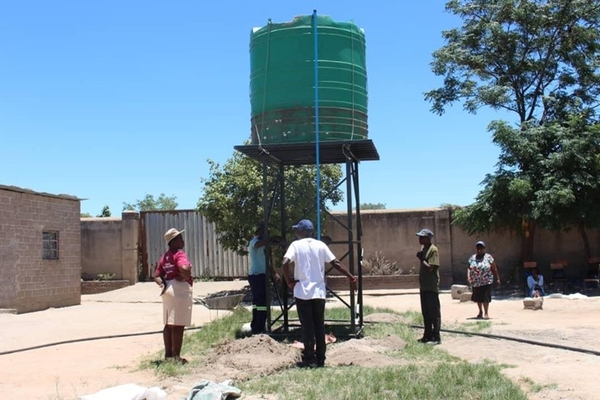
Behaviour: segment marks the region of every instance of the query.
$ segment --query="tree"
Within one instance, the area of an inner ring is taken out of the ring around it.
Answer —
[[[249,238],[253,235],[256,224],[264,220],[263,195],[263,168],[260,162],[236,152],[223,167],[209,159],[210,175],[204,182],[203,196],[199,199],[198,206],[199,211],[215,224],[222,246],[244,255]],[[288,226],[303,218],[314,219],[316,214],[316,169],[314,165],[294,167],[286,167],[284,172],[285,180],[285,201]],[[326,199],[334,205],[342,201],[343,195],[338,186],[342,173],[339,165],[321,165],[320,193],[323,219],[326,209],[324,204]],[[270,164],[267,168],[267,185],[270,202],[269,207],[271,214],[269,228],[271,236],[285,236],[285,232],[281,232],[280,222],[281,218],[279,195],[274,195],[279,168]]]
[[[175,210],[179,204],[176,202],[177,196],[167,196],[163,193],[162,193],[155,199],[153,195],[147,194],[144,199],[140,200],[136,200],[136,202],[132,204],[123,202],[123,211],[154,211]]]
[[[386,204],[384,203],[362,203],[360,206],[361,210],[382,210],[386,209]]]
[[[517,130],[504,122],[493,123],[494,136],[493,141],[500,147],[501,152],[495,173],[487,175],[483,182],[485,186],[472,205],[457,210],[454,214],[455,223],[466,228],[471,233],[489,230],[494,226],[525,231],[533,238],[537,226],[552,230],[577,228],[582,238],[586,260],[590,255],[590,245],[585,228],[600,227],[600,179],[600,125],[590,126],[575,119],[564,124],[552,123]],[[531,256],[533,241],[527,239],[524,243],[524,254]],[[527,164],[528,168],[523,168],[518,164]]]
[[[598,54],[600,50],[600,5],[596,2],[585,0],[451,0],[445,5],[448,11],[460,17],[464,23],[461,28],[442,32],[447,44],[433,53],[432,71],[436,74],[444,77],[443,87],[425,93],[425,98],[432,103],[432,111],[442,115],[446,107],[461,100],[466,111],[474,113],[481,107],[486,106],[499,110],[504,109],[517,114],[520,124],[527,121],[536,121],[539,125],[551,120],[565,120],[567,115],[583,112],[593,117],[600,100],[600,76],[598,72]]]
[[[96,217],[109,217],[111,216],[111,212],[108,205],[105,205],[102,210],[101,213]]]
[[[80,218],[91,218],[93,217],[92,214],[88,213],[80,213]]]
[[[564,227],[585,216],[584,225],[597,223],[587,209],[586,202],[595,197],[595,188],[589,177],[569,182],[557,180],[563,170],[594,171],[596,160],[592,156],[572,158],[569,147],[576,147],[577,137],[583,134],[586,145],[596,148],[594,124],[598,123],[597,109],[600,99],[600,80],[598,56],[600,49],[600,4],[584,0],[450,0],[445,8],[462,19],[462,27],[442,32],[447,44],[433,53],[432,71],[445,78],[442,87],[425,93],[434,113],[443,114],[446,107],[456,102],[462,102],[465,110],[472,113],[485,106],[514,113],[519,118],[516,129],[503,122],[490,123],[489,130],[502,151],[496,172],[487,175],[483,182],[485,186],[472,205],[456,211],[455,221],[472,233],[488,229],[493,226],[506,226],[520,230],[524,236],[523,257],[525,261],[531,260],[535,228],[538,224],[550,228]],[[587,193],[586,201],[569,200],[569,193]]]
[[[540,190],[534,193],[531,217],[542,226],[550,230],[561,229],[566,230],[576,226],[583,242],[586,262],[591,256],[591,251],[586,228],[600,227],[600,179],[600,125],[589,126],[580,120],[572,119],[567,124],[561,125],[556,124],[537,129],[544,129],[547,142],[558,144],[560,148],[549,154],[545,159],[541,160],[543,178]]]

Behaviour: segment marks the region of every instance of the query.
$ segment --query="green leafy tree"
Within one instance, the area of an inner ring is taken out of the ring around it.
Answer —
[[[425,98],[432,103],[432,111],[441,115],[452,103],[461,102],[465,110],[474,114],[481,106],[512,112],[517,118],[517,127],[512,127],[504,122],[494,122],[489,126],[494,142],[500,146],[501,154],[496,173],[485,176],[484,187],[472,205],[455,211],[455,222],[472,232],[487,230],[494,226],[516,228],[524,234],[523,257],[525,261],[531,260],[535,228],[539,225],[556,229],[585,219],[584,224],[596,224],[587,209],[586,200],[570,201],[568,193],[587,192],[586,199],[593,198],[594,185],[585,179],[571,181],[570,189],[557,180],[561,168],[594,171],[594,157],[572,158],[568,149],[576,143],[578,134],[584,136],[585,145],[595,149],[593,125],[599,120],[596,111],[600,97],[599,55],[600,51],[600,7],[597,2],[581,0],[451,0],[445,5],[447,10],[463,21],[462,27],[442,32],[446,44],[433,53],[432,71],[444,78],[442,87],[425,93]]]
[[[542,181],[539,189],[534,193],[531,210],[531,219],[548,229],[555,230],[561,229],[566,230],[576,227],[582,239],[586,261],[591,257],[591,250],[586,228],[600,228],[600,179],[600,125],[590,126],[580,120],[572,119],[567,124],[545,126],[535,129],[542,132],[546,143],[553,143],[558,147],[549,152],[546,158],[541,161],[541,170],[536,176],[542,176]]]
[[[451,211],[456,210],[454,209],[460,208],[460,206],[455,204],[447,203],[442,203],[440,206],[440,208],[445,208]]]
[[[105,205],[102,210],[101,213],[96,217],[109,217],[111,216],[111,212],[109,206],[107,205]]]
[[[442,114],[447,106],[462,101],[465,110],[474,113],[483,106],[510,111],[518,116],[519,122],[532,121],[542,124],[550,120],[565,120],[569,114],[584,112],[592,115],[600,100],[600,77],[598,73],[600,46],[600,7],[597,2],[585,0],[452,0],[446,3],[446,10],[462,19],[462,27],[444,31],[445,45],[433,53],[432,71],[436,74],[444,77],[443,87],[425,93],[425,98],[432,103],[432,112]]]
[[[493,141],[500,147],[501,152],[495,173],[487,175],[483,182],[485,186],[472,205],[456,210],[454,214],[455,223],[466,228],[471,233],[488,230],[494,227],[503,227],[528,232],[528,236],[533,237],[537,226],[552,230],[568,230],[576,226],[582,238],[585,257],[590,258],[590,246],[586,228],[600,227],[600,179],[600,125],[591,126],[574,118],[565,124],[553,123],[521,129],[514,128],[503,122],[493,123],[494,136]],[[533,242],[526,239],[524,253],[531,255]],[[520,167],[522,163],[527,164],[527,168]]]
[[[88,213],[80,213],[80,218],[89,218],[93,217],[92,214]]]
[[[223,246],[241,254],[245,253],[249,238],[253,235],[256,225],[264,219],[263,196],[263,165],[258,161],[236,152],[222,167],[210,159],[210,178],[203,179],[204,185],[203,194],[198,203],[198,210],[215,224]],[[284,172],[285,182],[285,205],[288,222],[286,228],[302,218],[314,219],[316,215],[316,167],[310,166],[286,167]],[[321,165],[320,194],[322,205],[322,218],[324,219],[326,208],[324,204],[327,199],[334,206],[343,199],[343,192],[337,187],[342,175],[340,165]],[[270,216],[269,229],[271,236],[285,236],[286,232],[281,231],[280,193],[277,184],[279,167],[267,166],[266,185],[268,192]]]
[[[134,204],[128,203],[123,202],[123,211],[156,211],[175,210],[178,205],[176,196],[166,196],[163,192],[156,198],[152,195],[148,194],[141,200],[137,200]]]
[[[386,209],[386,204],[384,203],[362,203],[360,206],[361,210],[382,210]]]

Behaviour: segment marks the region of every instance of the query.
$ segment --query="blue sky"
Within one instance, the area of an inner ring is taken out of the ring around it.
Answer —
[[[507,117],[485,109],[475,115],[467,114],[458,103],[440,117],[431,113],[422,93],[439,86],[442,79],[430,72],[431,53],[443,45],[440,31],[460,25],[459,19],[445,12],[443,0],[367,2],[354,0],[300,1],[156,1],[4,0],[0,5],[0,184],[83,198],[81,210],[96,216],[106,204],[115,216],[121,212],[123,202],[132,203],[148,194],[176,196],[180,209],[194,208],[202,194],[202,178],[208,178],[208,158],[223,164],[250,135],[249,64],[249,43],[251,28],[264,26],[270,17],[274,22],[285,22],[297,15],[311,14],[313,9],[338,21],[353,21],[366,32],[369,97],[369,135],[378,149],[381,160],[360,163],[361,202],[384,203],[388,209],[435,207],[445,203],[469,205],[481,189],[480,183],[486,173],[493,172],[499,154],[486,128],[490,121]]]

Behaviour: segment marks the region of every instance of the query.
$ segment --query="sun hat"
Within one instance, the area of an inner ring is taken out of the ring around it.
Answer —
[[[174,228],[170,228],[164,235],[165,240],[167,243],[167,244],[173,240],[175,238],[181,234],[186,230],[184,229],[178,232],[178,230]]]

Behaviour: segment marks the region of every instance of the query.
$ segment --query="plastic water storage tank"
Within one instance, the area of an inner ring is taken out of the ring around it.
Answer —
[[[295,17],[290,23],[271,23],[252,31],[250,45],[251,72],[250,85],[252,144],[276,144],[315,142],[314,41],[311,15]],[[367,115],[367,85],[365,36],[363,31],[351,22],[336,22],[326,16],[317,16],[319,108],[319,141],[341,141],[367,139],[368,132]]]

